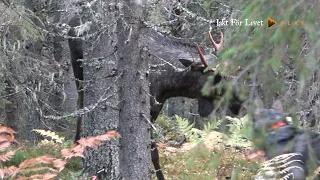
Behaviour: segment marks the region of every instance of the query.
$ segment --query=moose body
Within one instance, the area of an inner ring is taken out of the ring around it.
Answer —
[[[206,97],[201,95],[201,89],[207,80],[209,76],[213,75],[212,71],[205,73],[203,71],[206,67],[206,66],[199,57],[199,52],[195,44],[181,42],[177,40],[165,37],[151,29],[143,26],[140,33],[140,40],[141,46],[145,46],[149,53],[150,60],[149,65],[149,76],[150,92],[151,96],[150,101],[151,108],[150,112],[151,118],[151,122],[154,122],[161,110],[164,102],[171,97],[185,97],[198,99],[199,111],[200,116],[208,116],[214,107],[211,101],[222,95],[212,94]],[[79,99],[78,104],[79,108],[83,108],[83,90],[80,82],[83,80],[83,72],[82,63],[78,60],[83,58],[82,40],[74,38],[69,38],[68,41],[71,54],[71,61],[79,94]],[[152,148],[154,149],[151,154],[157,177],[160,180],[164,179],[159,163],[159,155],[155,143],[152,143]],[[230,102],[229,108],[233,114],[238,114],[242,103],[237,96],[235,96]],[[81,119],[79,116],[77,124],[77,131],[75,139],[75,143],[80,138],[81,126]],[[79,18],[73,18],[69,24],[72,27],[80,26],[80,22]],[[213,85],[223,80],[223,77],[219,75],[215,75]],[[212,55],[207,55],[203,58],[207,59],[210,63],[213,62],[215,57]],[[77,35],[75,29],[71,28],[68,35],[74,37]]]
[[[220,95],[213,93],[208,96],[203,96],[201,92],[202,87],[207,81],[209,76],[213,76],[213,72],[204,73],[203,71],[206,67],[200,60],[196,45],[192,43],[185,43],[171,38],[165,37],[162,35],[149,28],[143,28],[141,31],[140,41],[147,45],[150,55],[150,75],[149,79],[150,83],[150,94],[152,95],[151,102],[151,117],[153,122],[156,119],[161,110],[163,105],[166,100],[172,97],[185,97],[199,100],[198,101],[198,111],[201,117],[205,117],[209,115],[214,108],[212,101],[222,95]],[[229,103],[229,110],[234,114],[238,114],[242,104],[239,98],[235,95]],[[214,78],[212,86],[223,80],[221,75],[217,74]],[[216,57],[210,54],[205,56],[209,63],[213,63]]]
[[[301,130],[286,120],[283,110],[281,102],[277,101],[273,104],[271,109],[265,109],[262,107],[262,103],[256,100],[257,109],[254,116],[254,129],[257,136],[255,137],[260,138],[264,134],[266,134],[264,138],[262,138],[266,140],[260,144],[260,148],[265,151],[265,155],[268,160],[272,159],[277,156],[290,153],[295,153],[301,155],[296,155],[291,158],[286,162],[284,162],[288,164],[284,168],[288,169],[287,173],[281,174],[281,178],[287,175],[286,179],[304,180],[310,172],[308,166],[307,168],[308,163],[313,163],[320,167],[320,134],[313,132]]]

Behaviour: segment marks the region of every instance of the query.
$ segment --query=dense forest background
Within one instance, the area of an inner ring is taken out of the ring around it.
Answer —
[[[218,57],[212,66],[220,65],[217,73],[224,75],[231,75],[235,77],[216,86],[212,86],[213,78],[209,78],[202,90],[202,94],[209,94],[213,89],[218,90],[224,88],[235,90],[244,101],[244,110],[241,115],[247,114],[253,99],[260,97],[267,108],[277,99],[281,99],[285,110],[295,123],[317,132],[320,132],[320,101],[318,97],[320,88],[320,55],[317,50],[320,46],[320,2],[316,0],[304,1],[300,0],[275,2],[271,1],[244,1],[180,0],[175,1],[167,0],[133,1],[128,2],[120,0],[105,1],[69,0],[43,0],[39,1],[31,0],[1,0],[0,5],[1,14],[0,21],[0,111],[0,122],[16,131],[18,140],[34,146],[43,138],[31,130],[36,129],[43,129],[57,132],[71,142],[75,133],[76,117],[81,116],[90,120],[84,122],[87,128],[84,132],[84,136],[97,135],[105,130],[121,127],[121,120],[116,120],[109,124],[103,124],[108,119],[112,119],[117,116],[119,109],[115,108],[129,92],[122,90],[120,94],[111,98],[102,91],[107,89],[109,94],[114,93],[113,88],[128,89],[137,85],[147,87],[146,75],[141,75],[141,80],[133,81],[128,73],[123,79],[111,75],[114,69],[137,67],[142,72],[148,71],[149,64],[145,61],[139,66],[123,62],[112,64],[118,57],[114,56],[114,48],[122,52],[124,60],[128,52],[120,48],[128,46],[124,35],[123,38],[115,32],[121,32],[121,28],[136,23],[141,20],[144,25],[168,37],[175,38],[187,43],[198,43],[208,52]],[[168,99],[156,124],[156,140],[162,140],[167,127],[177,127],[171,124],[183,123],[184,118],[198,129],[206,129],[210,123],[229,119],[225,116],[230,114],[227,108],[228,99],[232,98],[231,90],[215,102],[214,112],[207,118],[199,117],[197,100],[180,97]],[[77,110],[78,94],[71,65],[68,38],[69,22],[76,16],[84,17],[78,33],[87,42],[84,46],[86,50],[87,70],[85,77],[90,82],[87,87],[87,93],[90,98],[86,100],[85,109]],[[264,21],[263,26],[217,26],[216,19]],[[214,51],[208,37],[208,30],[212,33],[214,39],[220,39],[220,32],[224,32],[225,42],[221,52]],[[148,103],[140,102],[148,97],[144,94],[130,99],[141,109],[148,111]],[[139,128],[143,130],[139,136],[145,137],[150,122],[144,121],[132,131],[139,132]],[[100,157],[90,150],[90,158],[86,160],[88,168],[96,160]],[[275,27],[267,28],[267,17],[277,20]],[[124,133],[126,129],[119,129],[125,140],[136,142]],[[128,127],[140,124],[138,119],[134,119]],[[109,152],[117,152],[115,148],[101,154],[106,158]],[[140,166],[148,166],[151,158],[143,159],[148,162]],[[243,67],[241,71],[232,73],[239,66]],[[125,142],[109,142],[116,146]],[[120,105],[126,109],[136,110],[125,105]],[[128,114],[124,114],[117,118],[127,118]],[[132,53],[132,57],[137,57],[142,54]],[[89,168],[89,174],[98,170]],[[147,138],[140,141],[146,143],[151,139]],[[149,147],[141,147],[142,151],[147,151]],[[116,161],[121,161],[125,159],[120,156]],[[133,33],[138,33],[133,25]],[[104,130],[97,131],[102,125]],[[120,170],[114,168],[115,174]]]

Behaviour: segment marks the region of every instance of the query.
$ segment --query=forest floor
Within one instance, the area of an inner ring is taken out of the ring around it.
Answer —
[[[246,158],[249,153],[249,148],[237,148],[228,146],[224,144],[223,134],[215,131],[208,133],[202,141],[195,143],[188,142],[183,144],[181,147],[177,148],[169,146],[164,143],[158,143],[158,147],[160,152],[160,162],[162,166],[162,169],[166,178],[172,180],[210,180],[214,179],[219,180],[230,179],[235,176],[237,180],[244,180],[253,179],[259,168],[259,164],[266,160],[263,158],[258,158],[250,161]],[[152,179],[156,179],[155,174]]]

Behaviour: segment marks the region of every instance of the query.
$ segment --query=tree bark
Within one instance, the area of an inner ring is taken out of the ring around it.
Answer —
[[[99,7],[95,7],[97,11],[104,15],[102,19],[104,27],[109,26],[98,37],[91,42],[90,47],[94,47],[92,51],[87,51],[87,57],[84,58],[84,75],[85,107],[97,105],[92,111],[85,115],[84,120],[84,136],[98,135],[113,129],[120,131],[121,136],[120,140],[113,140],[105,143],[96,150],[90,150],[85,160],[84,166],[86,171],[89,175],[96,174],[99,179],[140,179],[151,179],[151,153],[150,149],[151,145],[149,127],[148,123],[150,110],[149,91],[147,75],[148,69],[148,60],[146,59],[139,43],[139,30],[141,26],[141,20],[143,12],[142,7],[138,5],[133,1],[129,2],[125,1],[115,1],[116,6],[107,8]],[[104,28],[99,24],[95,24],[90,27],[92,33],[97,32]]]
[[[52,10],[55,12],[52,14],[53,18],[53,24],[54,25],[49,28],[52,29],[54,33],[52,38],[53,44],[52,42],[53,50],[53,56],[54,62],[55,60],[57,64],[62,64],[63,60],[63,48],[62,43],[64,40],[64,38],[58,35],[60,30],[57,26],[57,25],[60,21],[62,15],[61,10],[63,6],[61,2],[61,0],[56,0],[55,3],[51,3],[53,4]],[[62,66],[60,66],[61,69],[57,72],[55,72],[54,79],[56,86],[60,87],[53,90],[53,93],[48,97],[53,109],[56,110],[53,112],[63,112],[64,98],[64,90],[63,88],[65,84],[70,83],[70,82],[65,83],[63,82],[64,74],[60,72],[68,73],[62,69]],[[65,121],[57,121],[53,123],[53,130],[56,131],[60,132],[66,129],[70,126],[70,123],[69,123]]]
[[[107,1],[102,1],[102,4],[98,3],[91,6],[101,17],[100,23],[95,22],[95,17],[90,17],[91,12],[82,12],[83,16],[82,22],[93,22],[90,28],[89,34],[98,34],[98,36],[93,36],[84,43],[84,53],[83,68],[84,80],[83,84],[84,92],[84,107],[95,106],[90,112],[85,114],[83,118],[83,137],[96,136],[104,133],[110,130],[118,130],[119,124],[119,109],[118,105],[120,100],[118,93],[118,83],[119,75],[117,67],[117,59],[115,55],[116,50],[117,36],[115,30],[116,26],[115,24],[119,11],[114,7],[107,8]],[[84,164],[85,172],[89,174],[90,176],[94,174],[97,175],[98,179],[106,179],[115,180],[120,178],[119,159],[120,148],[119,139],[108,141],[103,143],[97,150],[89,149]],[[104,25],[108,27],[103,30],[103,32],[100,31]],[[99,30],[101,34],[97,33]]]
[[[120,90],[119,92],[122,102],[120,105],[120,119],[119,130],[121,135],[120,144],[120,175],[121,179],[135,179],[140,180],[147,179],[151,179],[151,173],[150,164],[151,160],[150,151],[151,146],[150,131],[148,122],[150,118],[150,105],[148,81],[148,60],[145,52],[141,49],[143,44],[139,44],[139,31],[142,25],[143,10],[141,5],[134,3],[137,2],[133,0],[131,1],[123,1],[123,18],[119,18],[117,25],[118,37],[118,68],[122,74],[119,83]]]

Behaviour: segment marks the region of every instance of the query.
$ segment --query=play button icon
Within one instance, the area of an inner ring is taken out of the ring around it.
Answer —
[[[276,21],[269,17],[268,18],[268,28],[272,27],[272,26],[276,25]]]

